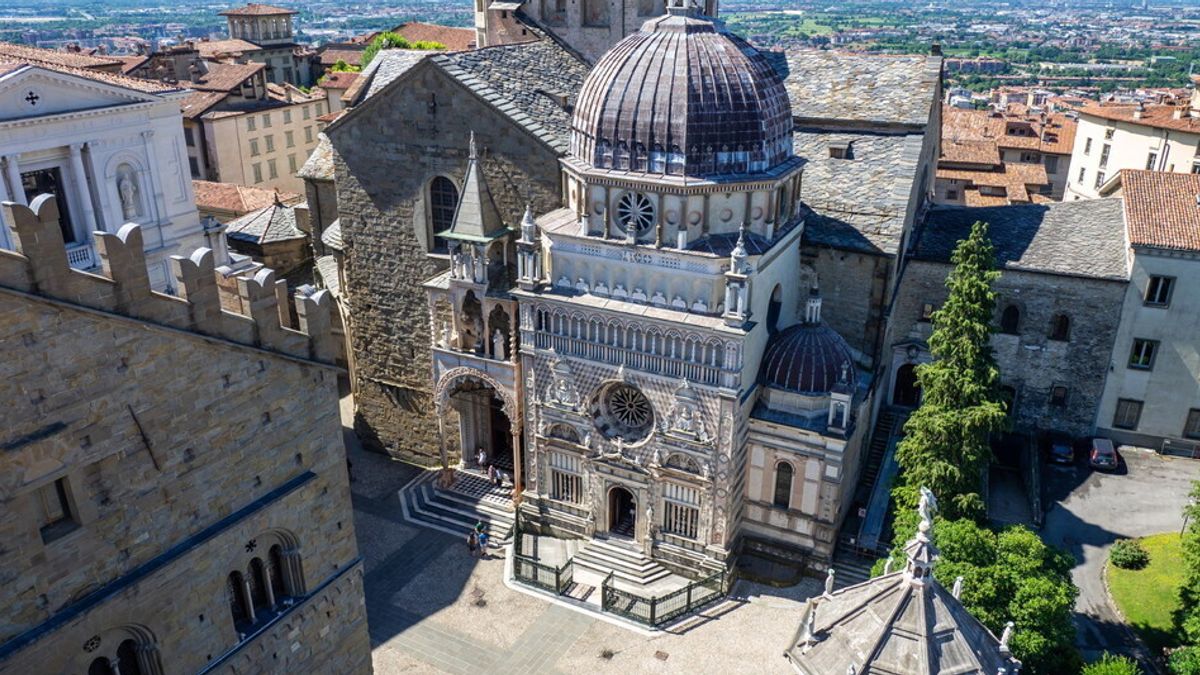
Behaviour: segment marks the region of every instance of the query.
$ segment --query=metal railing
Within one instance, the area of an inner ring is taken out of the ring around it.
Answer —
[[[726,575],[723,570],[707,577],[693,582],[682,588],[662,596],[644,597],[632,592],[616,588],[613,582],[614,573],[610,573],[602,583],[602,610],[651,627],[663,626],[681,616],[687,615],[724,596]]]
[[[514,577],[517,581],[560,595],[564,595],[573,583],[573,559],[568,559],[562,566],[556,567],[542,563],[534,558],[524,554],[523,549],[524,543],[519,524],[519,519],[516,519],[510,531],[513,537]]]

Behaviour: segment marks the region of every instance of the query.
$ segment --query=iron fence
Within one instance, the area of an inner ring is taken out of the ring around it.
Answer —
[[[614,587],[612,572],[602,583],[602,610],[651,627],[663,626],[681,616],[691,613],[725,595],[725,572],[722,571],[693,582],[682,588],[662,596],[646,597]]]

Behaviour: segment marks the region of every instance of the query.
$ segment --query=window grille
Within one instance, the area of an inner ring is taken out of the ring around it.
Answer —
[[[578,456],[562,453],[549,453],[549,461],[551,472],[551,499],[571,503],[582,503],[582,479],[579,474],[581,469],[581,462]]]
[[[664,513],[662,527],[662,531],[691,539],[696,539],[698,530],[699,506],[699,491],[694,488],[667,482],[664,486]]]

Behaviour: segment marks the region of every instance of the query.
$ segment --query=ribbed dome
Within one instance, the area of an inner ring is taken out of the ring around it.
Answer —
[[[761,172],[777,166],[792,156],[791,106],[781,78],[759,52],[742,39],[727,32],[721,22],[673,7],[668,14],[646,22],[638,33],[628,36],[602,57],[585,80],[577,103],[572,126],[572,155],[593,166],[645,173],[699,176]]]
[[[843,363],[847,368],[847,375],[852,384],[854,380],[854,357],[846,341],[834,330],[823,324],[810,324],[806,323],[790,327],[771,337],[766,348],[760,370],[760,381],[763,385],[804,394],[826,394],[832,391],[841,378]]]

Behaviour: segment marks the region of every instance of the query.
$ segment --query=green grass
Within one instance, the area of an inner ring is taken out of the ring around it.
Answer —
[[[1172,622],[1172,614],[1179,605],[1178,591],[1183,581],[1184,570],[1180,537],[1178,533],[1165,533],[1142,538],[1141,542],[1150,555],[1150,563],[1142,570],[1125,570],[1106,563],[1110,589],[1115,602],[1130,623],[1154,653],[1161,653],[1162,648],[1178,646],[1182,643],[1181,636],[1176,634]]]

